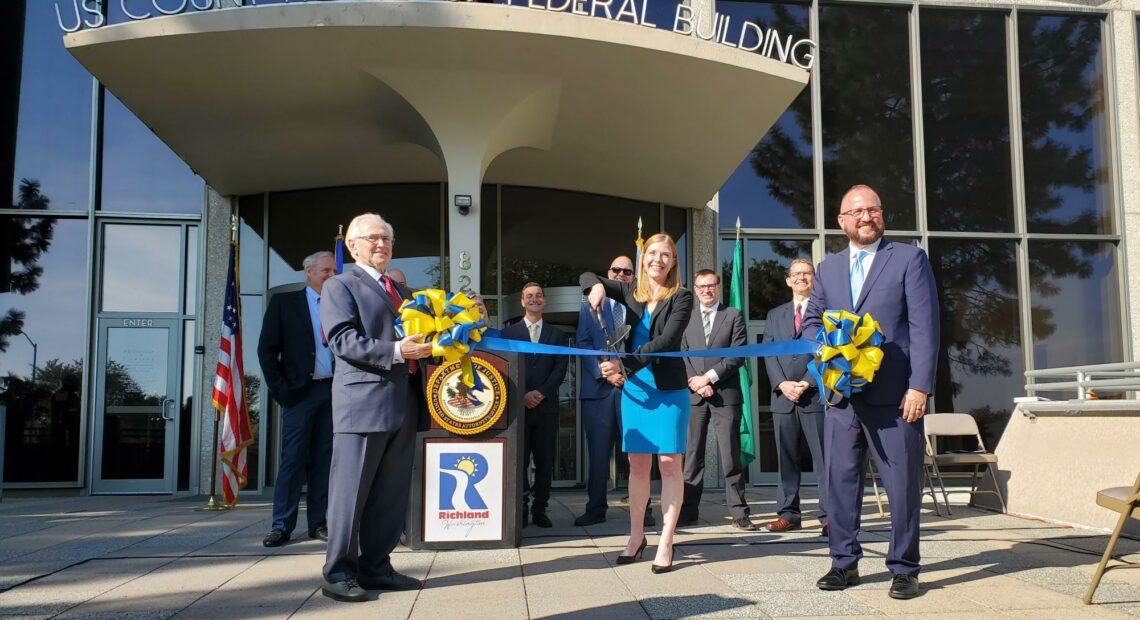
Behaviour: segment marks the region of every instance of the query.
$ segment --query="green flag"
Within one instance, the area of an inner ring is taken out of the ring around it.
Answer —
[[[743,397],[742,416],[740,428],[741,460],[742,466],[747,467],[756,457],[756,447],[752,415],[752,395],[751,390],[752,380],[750,362],[747,358],[740,372],[740,380]],[[734,249],[730,293],[730,305],[745,314],[744,298],[743,243],[738,234]],[[745,321],[747,326],[746,314]]]

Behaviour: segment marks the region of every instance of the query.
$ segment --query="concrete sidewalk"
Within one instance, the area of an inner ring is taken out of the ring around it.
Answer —
[[[247,497],[235,511],[198,512],[203,500],[143,497],[5,498],[0,505],[0,616],[47,618],[311,618],[615,618],[751,618],[833,616],[1003,618],[1140,617],[1140,571],[1111,572],[1099,588],[1094,606],[1079,603],[1107,538],[1105,533],[998,515],[955,505],[953,517],[935,517],[928,501],[923,519],[923,596],[907,602],[888,598],[889,578],[884,563],[889,525],[869,501],[862,536],[866,556],[861,566],[864,583],[843,592],[819,592],[813,582],[829,568],[826,546],[815,521],[806,521],[804,530],[786,534],[744,533],[730,527],[719,493],[712,491],[702,506],[702,524],[679,532],[675,572],[654,576],[649,569],[652,546],[641,563],[617,567],[614,560],[625,544],[629,516],[623,505],[610,510],[608,523],[581,529],[571,524],[586,502],[583,492],[555,493],[552,509],[553,529],[526,528],[522,549],[455,552],[412,552],[401,548],[392,560],[399,570],[425,580],[424,590],[383,594],[363,604],[335,603],[318,592],[324,543],[304,538],[273,550],[260,545],[270,521],[269,501]],[[748,493],[757,522],[773,517],[772,489],[752,488]],[[1123,540],[1118,548],[1140,562],[1140,542]]]

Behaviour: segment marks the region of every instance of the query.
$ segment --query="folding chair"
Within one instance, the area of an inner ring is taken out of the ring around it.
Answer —
[[[971,415],[962,413],[944,413],[942,414],[927,414],[924,418],[926,439],[928,475],[938,480],[948,514],[952,514],[944,481],[947,478],[969,478],[971,482],[970,498],[969,505],[973,505],[975,495],[979,493],[989,493],[997,496],[1003,513],[1007,510],[998,482],[996,474],[997,456],[986,449],[975,420]],[[937,437],[972,436],[977,440],[978,449],[973,451],[957,450],[939,454],[937,450]],[[978,489],[979,478],[983,473],[983,468],[990,473],[994,484],[994,490]],[[944,472],[943,467],[973,466],[973,472]]]
[[[1132,487],[1116,487],[1100,490],[1097,495],[1096,503],[1101,506],[1120,513],[1118,521],[1110,537],[1101,560],[1094,574],[1088,590],[1082,600],[1085,605],[1091,604],[1094,593],[1098,586],[1104,573],[1110,570],[1121,568],[1140,568],[1140,564],[1116,564],[1108,567],[1108,563],[1112,558],[1114,549],[1125,525],[1130,518],[1140,520],[1140,476],[1138,476]]]

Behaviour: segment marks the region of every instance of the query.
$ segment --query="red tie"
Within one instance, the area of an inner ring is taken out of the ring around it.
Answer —
[[[801,328],[802,322],[802,304],[795,305],[794,328],[796,333],[799,333]]]
[[[403,301],[396,289],[390,278],[386,274],[381,276],[380,281],[391,302],[398,313],[400,307]],[[416,360],[407,360],[407,366],[409,374],[416,374],[418,367]]]

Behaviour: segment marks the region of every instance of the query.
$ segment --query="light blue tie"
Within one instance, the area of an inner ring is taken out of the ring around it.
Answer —
[[[857,254],[851,269],[850,280],[851,284],[852,310],[857,304],[865,278],[863,263],[863,258],[869,253],[865,250],[860,250]]]

